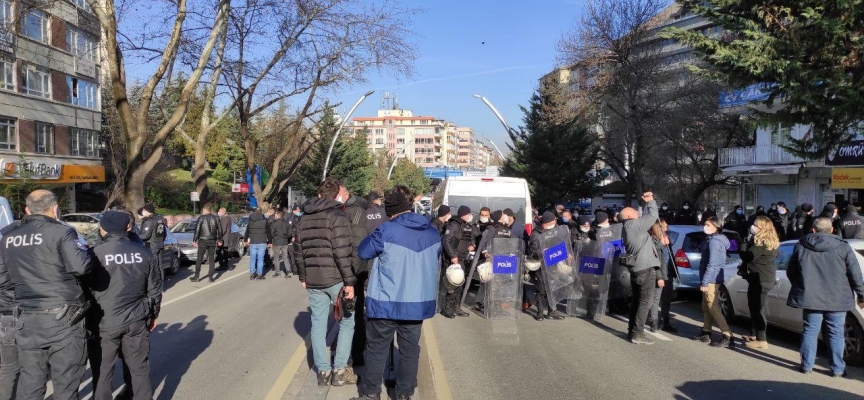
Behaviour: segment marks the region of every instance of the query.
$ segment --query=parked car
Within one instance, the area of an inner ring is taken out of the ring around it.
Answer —
[[[168,230],[164,244],[163,251],[161,255],[161,265],[166,275],[173,275],[179,272],[180,264],[180,257],[177,245],[177,238]],[[95,247],[99,241],[99,229],[97,228],[86,235],[84,239],[90,248]]]
[[[62,221],[73,227],[81,234],[85,236],[92,232],[96,227],[97,229],[103,213],[73,213],[64,215],[61,218]]]
[[[177,239],[177,244],[180,254],[180,261],[193,262],[197,261],[197,248],[193,246],[192,241],[197,223],[197,219],[187,219],[179,222],[173,226],[170,230]],[[239,233],[230,233],[226,245],[238,257],[242,257],[245,253],[246,249],[242,240],[242,235]],[[245,231],[245,225],[240,229]]]
[[[675,290],[699,290],[700,284],[700,268],[701,256],[700,245],[707,239],[702,226],[678,225],[671,225],[667,232],[672,248],[672,254],[674,263],[678,272],[679,280]],[[727,254],[727,264],[740,260],[739,252],[742,247],[743,240],[738,233],[730,230],[724,230],[723,234],[730,240],[730,248]]]
[[[800,333],[803,329],[803,310],[786,306],[791,284],[785,274],[797,240],[782,242],[776,262],[776,285],[768,292],[765,310],[766,317],[770,325]],[[748,283],[745,279],[737,275],[735,270],[725,272],[728,277],[720,288],[719,297],[721,310],[727,319],[732,320],[738,316],[750,318],[747,296]],[[844,357],[850,364],[864,365],[864,312],[853,305],[853,309],[848,312],[845,323],[845,346]],[[864,240],[846,240],[854,250],[859,264],[864,272]]]

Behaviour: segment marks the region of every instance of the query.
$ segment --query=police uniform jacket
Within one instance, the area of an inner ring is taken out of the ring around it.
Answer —
[[[447,223],[442,243],[447,259],[458,258],[462,261],[469,253],[469,246],[475,245],[475,240],[479,235],[479,231],[476,225],[469,224],[457,217],[453,217]]]
[[[387,221],[385,211],[383,207],[374,203],[370,203],[366,209],[366,227],[369,234],[373,232],[382,224]]]
[[[864,219],[856,212],[848,212],[844,217],[840,219],[840,231],[844,239],[864,239]]]
[[[167,222],[163,216],[156,214],[152,214],[142,220],[140,237],[152,250],[161,250],[164,246],[164,242],[167,235]]]
[[[22,309],[33,310],[46,310],[60,307],[66,304],[81,304],[83,292],[77,279],[91,271],[91,260],[86,248],[86,244],[80,241],[74,228],[64,225],[52,218],[41,215],[31,215],[26,217],[18,224],[4,228],[0,247],[10,279],[13,283],[17,303]]]
[[[156,259],[148,249],[130,241],[126,235],[118,234],[108,234],[104,243],[92,249],[95,261],[94,271],[88,279],[88,285],[96,302],[93,312],[99,323],[99,330],[104,332],[120,329],[136,322],[158,317],[161,302],[163,278]]]
[[[492,243],[494,238],[511,238],[512,236],[511,228],[509,226],[498,223],[487,225],[482,235],[478,249],[481,252],[491,252]]]

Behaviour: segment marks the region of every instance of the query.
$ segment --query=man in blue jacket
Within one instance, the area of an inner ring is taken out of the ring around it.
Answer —
[[[843,357],[845,340],[844,335],[845,320],[847,313],[855,308],[856,304],[860,308],[864,308],[864,282],[862,278],[861,268],[856,258],[854,250],[834,234],[833,220],[821,217],[814,220],[813,233],[802,237],[795,247],[787,269],[787,276],[791,286],[787,302],[790,307],[803,309],[804,326],[802,335],[800,371],[806,374],[812,372],[815,360],[818,336],[824,323],[827,327],[827,340],[830,350],[830,366],[834,377],[846,377],[845,364]]]
[[[355,400],[379,399],[388,350],[394,333],[398,333],[398,344],[400,351],[400,367],[397,378],[396,393],[398,399],[410,399],[414,392],[419,361],[422,321],[435,315],[438,287],[441,240],[438,232],[424,216],[411,212],[411,199],[405,196],[406,188],[398,186],[389,191],[385,197],[385,212],[389,220],[380,226],[359,245],[358,256],[362,259],[371,260],[377,258],[369,273],[369,283],[366,298],[367,337],[366,348],[366,372],[359,387],[361,396]]]

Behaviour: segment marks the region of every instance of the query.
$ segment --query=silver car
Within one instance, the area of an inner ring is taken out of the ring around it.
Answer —
[[[179,222],[173,226],[170,230],[177,239],[177,244],[180,254],[181,261],[197,262],[198,248],[193,246],[192,242],[197,224],[197,219],[187,219]],[[241,234],[237,233],[232,233],[228,235],[228,240],[225,245],[240,257],[244,255],[246,250],[241,239]]]
[[[705,240],[707,236],[703,231],[703,226],[677,225],[670,225],[667,232],[671,244],[673,261],[678,272],[679,280],[676,290],[698,290],[701,284],[700,277],[700,269],[701,255],[700,246]],[[724,229],[723,234],[729,239],[731,247],[727,254],[727,264],[740,260],[739,252],[742,247],[743,240],[737,232]]]

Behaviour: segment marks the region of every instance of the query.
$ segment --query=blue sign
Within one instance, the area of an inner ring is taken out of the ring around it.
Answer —
[[[767,101],[772,90],[776,87],[776,83],[759,83],[748,86],[744,88],[720,93],[719,96],[719,108],[725,108],[746,105],[750,103],[755,103]]]
[[[566,241],[561,243],[544,250],[544,260],[547,268],[551,267],[560,262],[568,260],[568,251],[566,245]]]
[[[606,259],[602,258],[592,257],[588,256],[580,257],[579,273],[599,275],[603,275],[605,266]]]
[[[608,242],[604,244],[603,249],[603,255],[608,258],[616,259],[624,252],[624,248],[622,238],[617,240]]]
[[[493,270],[493,274],[518,274],[518,257],[515,255],[495,255],[492,260]]]

